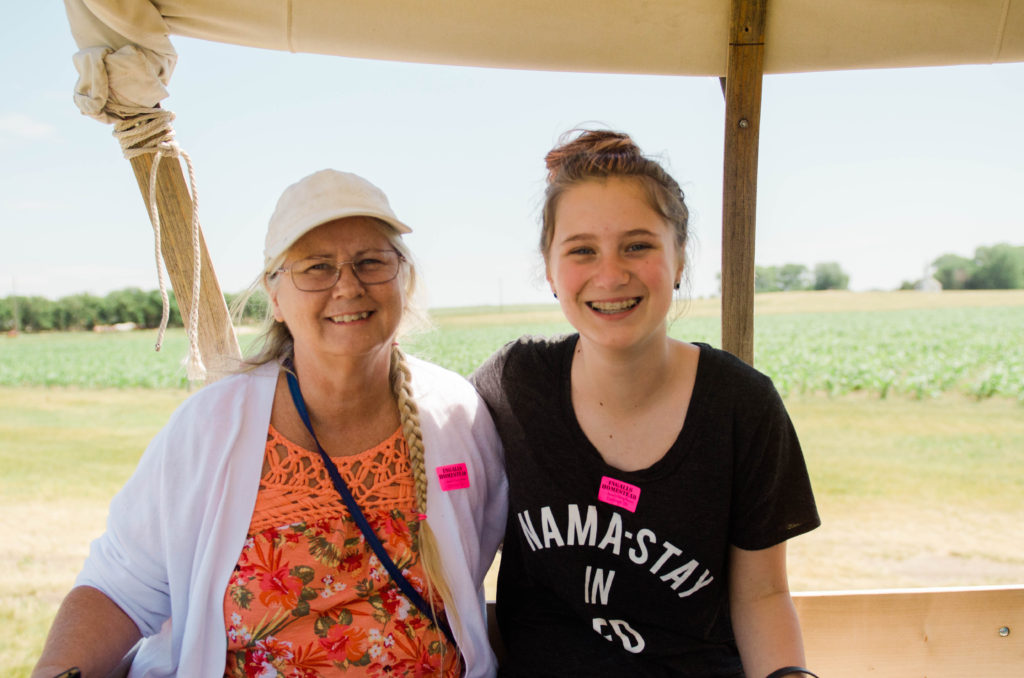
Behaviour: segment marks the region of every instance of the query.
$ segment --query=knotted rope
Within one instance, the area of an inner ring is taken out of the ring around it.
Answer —
[[[108,103],[106,111],[121,119],[114,124],[113,136],[120,142],[125,158],[130,159],[148,153],[155,154],[150,170],[148,205],[154,236],[154,245],[162,307],[162,316],[155,349],[160,351],[169,318],[169,301],[166,285],[166,273],[163,260],[159,213],[156,200],[156,188],[158,167],[163,157],[184,158],[188,172],[192,206],[193,277],[192,300],[186,331],[189,342],[189,353],[185,363],[187,377],[193,381],[203,381],[206,377],[206,369],[203,363],[198,341],[199,307],[201,275],[201,251],[196,178],[190,156],[177,144],[171,123],[176,116],[166,109],[129,107]]]

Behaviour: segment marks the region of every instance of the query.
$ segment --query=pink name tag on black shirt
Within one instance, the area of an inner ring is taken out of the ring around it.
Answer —
[[[623,508],[631,512],[635,512],[641,491],[639,487],[604,475],[601,480],[598,496],[599,501]]]

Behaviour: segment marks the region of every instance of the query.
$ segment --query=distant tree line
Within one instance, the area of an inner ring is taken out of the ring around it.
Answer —
[[[812,290],[846,290],[849,284],[849,277],[837,262],[817,263],[812,271],[805,265],[792,263],[779,266],[755,266],[755,292],[770,292]]]
[[[123,323],[132,323],[141,328],[157,328],[163,311],[159,290],[146,291],[136,288],[128,288],[112,292],[102,297],[84,293],[64,297],[54,300],[39,296],[10,296],[0,299],[0,331],[6,332],[15,329],[28,332],[56,330],[91,330],[95,327]],[[242,318],[243,322],[257,322],[262,320],[267,298],[261,294],[248,299]],[[168,290],[170,311],[168,326],[173,327],[183,326],[180,310],[173,292]],[[238,295],[224,294],[229,307]]]
[[[932,264],[934,271],[933,277],[947,290],[978,289],[1024,289],[1024,246],[1015,246],[1005,243],[989,246],[977,247],[973,259],[953,254],[945,254],[937,258]],[[920,282],[905,281],[901,288],[908,289],[916,287]]]

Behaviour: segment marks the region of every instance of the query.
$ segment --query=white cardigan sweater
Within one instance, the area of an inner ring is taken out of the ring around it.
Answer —
[[[105,593],[134,620],[145,638],[128,675],[149,678],[177,676],[199,678],[223,675],[227,650],[223,603],[228,581],[242,549],[255,504],[279,365],[267,364],[249,373],[232,376],[202,389],[185,401],[148,447],[131,479],[112,501],[106,533],[95,541],[76,585],[90,585]],[[468,382],[453,372],[409,357],[413,392],[420,414],[429,484],[427,516],[442,555],[443,569],[457,608],[452,630],[466,663],[468,677],[493,676],[497,667],[487,636],[482,581],[503,535],[507,508],[507,489],[499,440],[485,405]],[[467,489],[441,491],[435,467],[454,463],[466,463],[471,484]]]

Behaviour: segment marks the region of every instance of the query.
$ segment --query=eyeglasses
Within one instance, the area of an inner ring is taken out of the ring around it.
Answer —
[[[364,285],[372,285],[386,283],[397,277],[400,265],[406,259],[395,250],[367,250],[360,253],[356,259],[337,263],[321,257],[312,257],[293,262],[290,267],[281,267],[274,273],[289,272],[293,283],[299,291],[322,291],[334,287],[340,278],[343,267],[349,264],[357,280]]]

